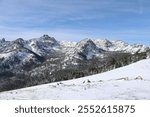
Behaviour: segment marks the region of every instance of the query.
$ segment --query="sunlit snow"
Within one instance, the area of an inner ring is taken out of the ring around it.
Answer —
[[[141,99],[139,100],[146,99],[150,99],[150,59],[145,59],[147,60],[142,60],[136,63],[131,64],[127,66],[113,70],[103,73],[86,77],[81,78],[67,81],[53,83],[32,87],[10,91],[0,93],[0,99],[54,99],[58,99],[62,100],[67,99],[95,99],[99,100],[104,99],[128,99],[126,100],[133,99]]]

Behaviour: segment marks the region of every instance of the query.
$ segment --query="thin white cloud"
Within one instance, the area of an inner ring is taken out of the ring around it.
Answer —
[[[112,0],[74,0],[76,1],[68,0],[62,0],[64,1],[56,0],[11,0],[3,0],[3,1],[0,5],[0,9],[1,17],[3,17],[3,19],[9,21],[11,18],[11,22],[12,21],[20,20],[31,21],[30,19],[34,19],[41,20],[46,19],[48,20],[53,19],[57,19],[57,20],[62,18],[67,19],[73,19],[73,18],[77,20],[83,18],[87,17],[90,18],[101,18],[102,15],[103,17],[115,12],[119,11],[132,11],[136,10],[136,6],[138,6],[129,2],[120,1]]]
[[[67,23],[68,20],[76,24],[76,20],[77,21],[83,20],[79,23],[81,23],[88,20],[92,22],[96,20],[107,19],[112,17],[110,16],[118,16],[118,14],[131,13],[140,14],[138,13],[150,12],[149,9],[148,0],[142,0],[144,1],[136,0],[133,1],[129,0],[0,0],[0,36],[5,37],[9,39],[15,39],[19,37],[22,37],[26,39],[34,37],[38,37],[46,33],[53,36],[59,40],[79,40],[83,38],[89,37],[94,38],[130,38],[149,37],[148,31],[144,29],[136,29],[136,32],[127,31],[130,29],[118,29],[114,30],[112,26],[111,29],[105,29],[91,28],[87,21],[87,27],[80,27],[80,25],[75,28],[71,24],[68,28],[63,22]],[[51,23],[54,23],[52,27],[48,27]],[[101,23],[100,20],[93,25],[97,25],[96,23]],[[60,21],[61,25],[59,26]]]

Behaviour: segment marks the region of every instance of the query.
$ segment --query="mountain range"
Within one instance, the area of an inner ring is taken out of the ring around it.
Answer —
[[[120,40],[115,41],[111,41],[106,39],[84,39],[78,42],[69,42],[61,41],[63,42],[58,41],[53,37],[51,37],[46,34],[40,37],[27,40],[20,38],[13,41],[6,41],[4,38],[0,40],[0,91],[8,90],[25,87],[46,83],[64,80],[72,79],[90,75],[99,73],[111,70],[120,67],[127,65],[140,60],[150,58],[150,48],[143,45],[136,44],[132,45]]]

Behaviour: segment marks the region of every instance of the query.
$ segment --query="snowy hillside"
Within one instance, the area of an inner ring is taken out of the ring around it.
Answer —
[[[110,71],[103,73],[99,74],[72,80],[66,81],[47,84],[33,87],[27,88],[11,91],[0,93],[0,99],[99,99],[150,99],[150,59],[145,59],[127,66]]]

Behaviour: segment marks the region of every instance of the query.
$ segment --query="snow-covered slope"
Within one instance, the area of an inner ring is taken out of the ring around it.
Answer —
[[[127,66],[110,71],[103,73],[99,74],[72,80],[54,83],[47,84],[33,87],[27,88],[11,91],[0,93],[0,99],[150,99],[150,59],[145,59],[147,60],[142,60],[138,62],[131,64]]]

